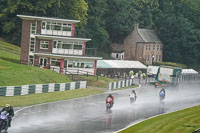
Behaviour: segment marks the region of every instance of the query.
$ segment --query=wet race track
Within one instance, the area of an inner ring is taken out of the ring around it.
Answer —
[[[137,96],[137,101],[131,105],[129,102],[129,95],[132,90],[115,91],[114,94],[115,99],[115,103],[111,111],[107,112],[105,108],[105,98],[107,94],[98,95],[79,99],[60,102],[46,104],[27,108],[18,112],[14,118],[12,122],[12,127],[8,129],[8,133],[108,133],[113,132],[121,129],[131,124],[153,116],[160,114],[177,110],[197,105],[200,105],[200,83],[196,82],[179,85],[179,88],[170,88],[166,89],[166,100],[162,103],[159,102],[159,95],[160,88],[153,88],[153,86],[147,86],[143,85],[141,88],[136,90]]]

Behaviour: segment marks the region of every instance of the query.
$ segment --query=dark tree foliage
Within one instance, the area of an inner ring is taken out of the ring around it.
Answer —
[[[160,9],[161,13],[156,16],[155,22],[158,28],[158,33],[159,37],[165,45],[164,48],[164,61],[169,61],[173,62],[182,63],[190,66],[199,62],[199,58],[200,46],[199,48],[200,40],[199,31],[200,31],[194,20],[193,21],[194,18],[190,16],[193,12],[196,16],[196,12],[183,3],[179,0],[159,0]],[[185,7],[184,9],[182,8]],[[186,9],[187,11],[184,10]]]
[[[87,43],[87,46],[90,47],[101,49],[105,49],[103,48],[107,47],[109,41],[109,37],[107,32],[105,28],[105,13],[107,9],[107,5],[106,1],[108,0],[101,0],[97,1],[91,0],[86,0],[86,1],[88,4],[88,15],[87,20],[88,22],[86,27],[85,28],[86,33],[86,37],[88,37],[92,39],[92,40]]]
[[[122,43],[123,43],[124,38],[133,30],[134,25],[137,21],[138,19],[139,13],[136,9],[136,6],[137,4],[135,0],[107,0],[108,9],[106,13],[106,27],[108,34],[109,32],[109,37],[111,42]]]
[[[5,0],[1,0],[0,17],[0,26],[1,24],[0,31],[1,31],[0,36],[4,38],[10,42],[16,44],[20,44],[20,40],[21,24],[20,18],[17,17],[17,14],[28,15],[39,16],[43,16],[56,17],[69,19],[70,18],[77,19],[81,21],[80,26],[82,26],[86,24],[87,23],[86,19],[87,11],[87,2],[86,4],[84,0],[44,0],[46,1],[38,0]]]

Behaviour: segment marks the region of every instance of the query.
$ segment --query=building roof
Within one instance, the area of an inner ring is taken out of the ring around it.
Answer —
[[[93,57],[83,56],[79,55],[81,56],[77,55],[78,56],[74,55],[67,55],[59,54],[45,53],[39,53],[35,52],[34,55],[44,56],[53,57],[65,58],[70,59],[85,59],[98,60],[103,58],[101,57]]]
[[[112,54],[113,53],[120,53],[124,52],[124,45],[122,44],[112,43],[110,47],[111,47]]]
[[[97,68],[132,68],[143,69],[147,69],[147,67],[145,65],[138,61],[134,61],[122,60],[97,60]]]
[[[154,30],[142,29],[138,29],[138,32],[141,37],[144,41],[145,42],[149,42],[162,43],[159,39],[158,36],[157,36],[155,31]]]
[[[182,74],[198,74],[198,72],[193,69],[182,69]]]
[[[86,41],[86,42],[91,40],[92,39],[82,38],[78,38],[68,37],[56,36],[42,35],[38,35],[40,34],[34,36],[38,37],[36,38],[45,39],[52,39],[56,38],[57,39],[61,39],[66,40],[64,39],[71,40],[75,40]]]
[[[65,22],[76,23],[81,22],[79,20],[75,20],[63,19],[56,18],[44,17],[34,16],[20,15],[16,15],[22,19],[31,20],[47,20],[54,21]]]

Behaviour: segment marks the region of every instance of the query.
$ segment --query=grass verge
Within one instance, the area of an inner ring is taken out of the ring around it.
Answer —
[[[194,107],[171,113],[164,115],[159,116],[142,122],[130,127],[125,130],[121,131],[120,133],[161,133],[191,133],[197,129],[200,128],[200,106],[195,106],[197,107]]]
[[[74,77],[77,78],[79,80],[86,80],[88,84],[86,85],[100,88],[108,88],[108,84],[109,82],[113,82],[117,81],[117,80],[105,77],[99,76],[98,75],[98,79],[97,81],[97,77],[93,76],[87,76],[89,77],[85,76],[78,76]]]
[[[0,50],[0,86],[13,86],[30,84],[34,84],[53,83],[62,83],[71,82],[71,79],[70,79],[65,75],[58,74],[58,73],[51,70],[43,69],[42,69],[38,67],[34,67],[26,65],[19,64],[19,56],[13,55],[5,52],[1,52]]]
[[[38,104],[51,102],[64,100],[68,100],[70,99],[82,97],[91,95],[103,93],[104,91],[101,89],[93,89],[89,88],[87,89],[81,89],[66,91],[61,92],[43,93],[39,94],[35,94],[20,96],[4,97],[0,97],[0,107],[6,106],[4,105],[8,103],[11,105],[15,107],[25,106]]]

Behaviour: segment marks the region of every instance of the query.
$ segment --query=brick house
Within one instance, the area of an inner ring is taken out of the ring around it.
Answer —
[[[75,31],[75,24],[81,21],[77,20],[73,20],[53,18],[41,17],[36,16],[16,15],[22,19],[22,23],[21,46],[21,50],[20,63],[23,64],[38,66],[42,68],[46,68],[55,70],[61,73],[73,73],[79,71],[79,72],[83,71],[86,73],[91,73],[96,76],[96,70],[97,60],[103,58],[99,57],[89,56],[88,51],[92,49],[86,49],[86,42],[92,39],[74,37]]]
[[[141,62],[147,65],[151,65],[153,61],[154,62],[162,62],[163,53],[162,50],[164,44],[160,41],[156,34],[156,31],[152,30],[144,29],[139,29],[139,24],[136,24],[134,29],[132,33],[131,33],[125,38],[124,43],[125,54],[124,56],[125,60],[136,60]]]

